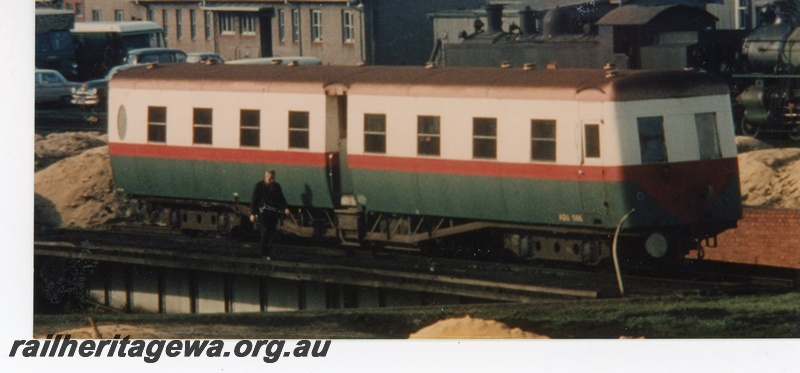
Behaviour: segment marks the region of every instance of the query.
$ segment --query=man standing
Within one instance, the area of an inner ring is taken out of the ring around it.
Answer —
[[[289,210],[286,206],[286,201],[280,185],[275,180],[275,170],[270,170],[265,173],[264,180],[257,183],[254,188],[251,200],[251,212],[250,219],[253,223],[258,222],[260,230],[262,255],[266,260],[270,260],[271,251],[278,223],[283,214],[288,214]]]

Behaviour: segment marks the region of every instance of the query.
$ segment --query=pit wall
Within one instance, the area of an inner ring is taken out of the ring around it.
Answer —
[[[95,270],[87,285],[87,298],[99,305],[125,312],[178,314],[185,313],[238,313],[275,312],[353,308],[402,307],[428,305],[450,305],[476,302],[477,300],[451,295],[425,293],[395,289],[374,288],[306,281],[299,281],[241,275],[226,275],[208,272],[158,268],[144,266],[103,263]]]
[[[738,223],[738,227],[727,231],[718,236],[718,248],[705,248],[705,259],[792,268],[800,268],[800,210],[774,209],[762,209],[744,208],[743,217]]]

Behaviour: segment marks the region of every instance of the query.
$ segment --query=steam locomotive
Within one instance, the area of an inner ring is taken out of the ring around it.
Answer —
[[[792,139],[800,141],[800,8],[788,1],[779,1],[759,10],[757,27],[750,32],[742,30],[715,30],[716,18],[702,8],[683,5],[616,5],[594,2],[537,12],[527,7],[519,11],[519,21],[511,24],[505,32],[502,28],[503,6],[495,4],[487,6],[487,25],[476,19],[474,32],[459,34],[460,42],[438,43],[431,61],[446,66],[521,66],[528,64],[574,68],[597,68],[610,63],[620,69],[671,70],[693,68],[720,76],[729,83],[736,127],[743,135],[756,136],[763,132],[784,132]]]

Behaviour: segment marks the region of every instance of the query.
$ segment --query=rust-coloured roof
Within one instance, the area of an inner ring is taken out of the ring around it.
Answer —
[[[600,19],[596,24],[601,25],[626,26],[639,26],[648,24],[660,15],[674,12],[684,14],[687,20],[704,20],[707,22],[715,22],[717,18],[702,8],[690,6],[674,4],[666,5],[629,5],[621,6],[609,12]]]
[[[400,66],[324,66],[161,64],[154,68],[130,69],[119,73],[110,81],[111,88],[133,88],[169,90],[245,91],[258,92],[319,93],[357,95],[382,95],[432,97],[466,97],[516,99],[551,99],[597,101],[621,101],[728,94],[728,86],[706,74],[689,71],[619,71],[615,77],[607,78],[604,70],[576,69],[555,69],[525,70],[521,68],[445,67],[432,68]]]

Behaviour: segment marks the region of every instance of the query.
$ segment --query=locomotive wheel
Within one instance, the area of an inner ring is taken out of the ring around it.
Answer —
[[[755,138],[759,135],[760,131],[760,128],[751,124],[748,122],[746,117],[742,117],[740,125],[740,129],[743,135],[748,136]]]
[[[796,141],[800,141],[800,127],[797,127],[788,133],[788,136],[791,140]]]

